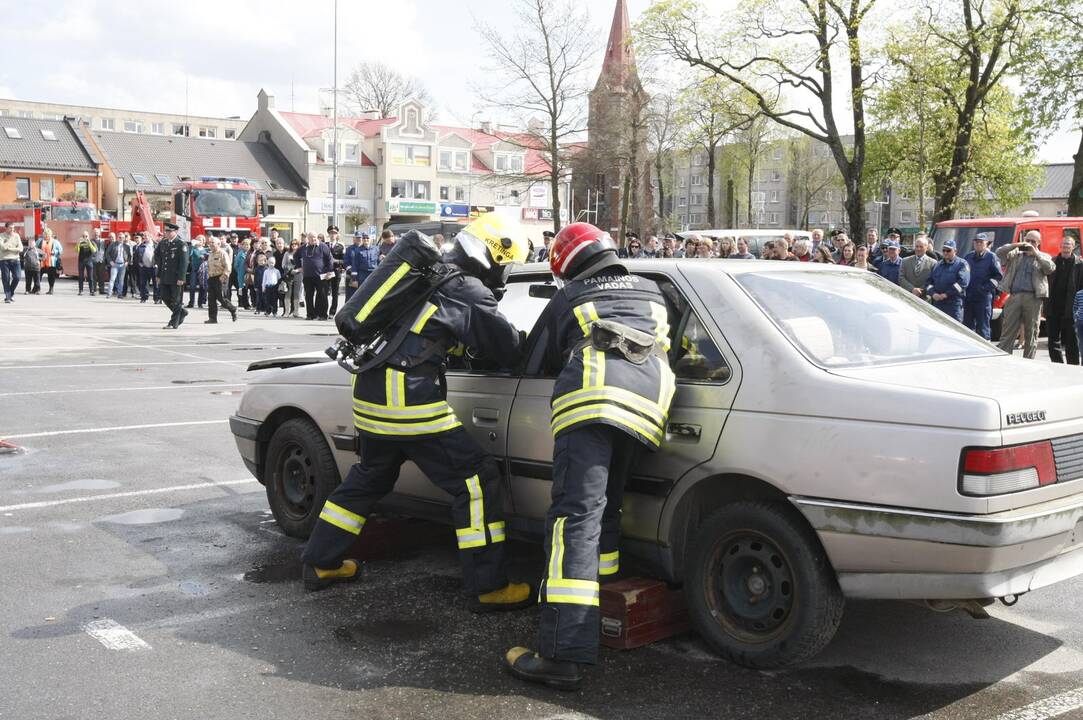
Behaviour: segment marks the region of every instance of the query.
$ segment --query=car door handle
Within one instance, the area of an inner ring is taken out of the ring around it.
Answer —
[[[498,423],[500,415],[499,410],[488,408],[474,408],[472,412],[472,419],[475,426],[482,427],[495,427]]]
[[[684,439],[693,440],[699,440],[702,432],[701,426],[693,424],[683,423],[669,423],[666,430],[668,435]]]

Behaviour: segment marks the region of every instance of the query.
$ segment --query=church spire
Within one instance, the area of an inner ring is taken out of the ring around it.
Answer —
[[[616,0],[612,24],[598,84],[606,84],[612,89],[629,89],[628,84],[638,80],[634,53],[631,42],[630,24],[625,0]]]

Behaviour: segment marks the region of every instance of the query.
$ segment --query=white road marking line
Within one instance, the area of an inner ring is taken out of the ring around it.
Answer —
[[[196,483],[169,487],[74,497],[56,500],[32,502],[5,506],[0,506],[0,512],[8,512],[52,507],[61,505],[140,496],[203,489],[220,488],[259,482],[254,478],[228,481]]]
[[[83,628],[86,633],[101,643],[106,649],[123,651],[148,650],[152,647],[122,625],[108,618],[103,618],[84,624]]]
[[[213,388],[244,387],[245,383],[218,383],[216,384],[197,384],[193,385],[177,384],[165,386],[156,386],[112,388],[78,388],[59,390],[41,390],[0,393],[0,397],[6,397],[36,395],[99,392],[124,392],[144,390],[171,390]]]
[[[315,343],[296,343],[262,342],[254,341],[247,343],[218,343],[214,344],[198,343],[173,343],[149,346],[109,345],[87,346],[65,346],[61,348],[56,346],[22,347],[5,347],[3,352],[23,351],[54,352],[61,349],[66,352],[76,350],[84,351],[99,350],[113,350],[143,348],[161,350],[172,347],[191,347],[202,348],[211,350],[220,348],[241,347],[249,347],[265,345],[271,345],[275,347],[301,347],[310,346]]]
[[[191,421],[168,423],[162,423],[121,426],[53,431],[8,435],[0,435],[4,439],[9,440],[75,434],[97,433],[124,430],[131,430],[157,428],[217,424],[229,421],[226,419],[219,419],[215,420]]]
[[[170,365],[222,364],[245,365],[252,361],[199,360],[197,361],[140,362],[120,363],[96,363],[74,364],[42,365],[0,366],[0,371],[16,370],[59,369],[97,367],[136,367]]]
[[[1046,720],[1064,715],[1070,712],[1083,708],[1083,689],[1075,689],[1047,698],[999,715],[995,720]]]

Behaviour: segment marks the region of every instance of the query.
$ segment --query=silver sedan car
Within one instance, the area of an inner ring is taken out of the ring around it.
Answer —
[[[629,260],[629,270],[657,281],[666,295],[673,336],[670,361],[679,382],[661,451],[645,455],[628,484],[623,515],[623,552],[656,575],[683,586],[694,627],[719,653],[749,667],[773,667],[807,659],[828,644],[840,623],[845,598],[885,598],[933,601],[938,608],[1005,601],[1083,572],[1083,377],[1077,368],[1011,358],[910,294],[865,271],[797,263],[720,260]],[[348,373],[321,354],[256,362],[231,427],[244,462],[264,485],[278,525],[289,535],[307,537],[328,494],[356,459]],[[551,489],[550,397],[554,380],[539,371],[544,339],[533,333],[523,366],[511,372],[451,367],[447,372],[448,400],[480,445],[503,461],[508,528],[522,537],[540,538]],[[500,308],[519,328],[532,328],[554,288],[546,266],[529,264],[513,274]],[[449,498],[407,464],[386,508],[447,522]]]

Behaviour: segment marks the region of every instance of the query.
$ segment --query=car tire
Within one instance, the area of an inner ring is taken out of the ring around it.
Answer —
[[[326,499],[339,482],[338,470],[332,453],[318,427],[307,418],[293,418],[285,422],[274,431],[268,446],[266,460],[266,491],[269,505],[276,522],[282,531],[289,536],[304,539],[311,534]]]
[[[684,590],[692,624],[716,652],[739,665],[752,668],[772,668],[798,663],[819,653],[835,635],[843,614],[844,600],[833,569],[814,533],[792,509],[771,502],[743,501],[724,506],[712,514],[700,528],[690,550]]]

